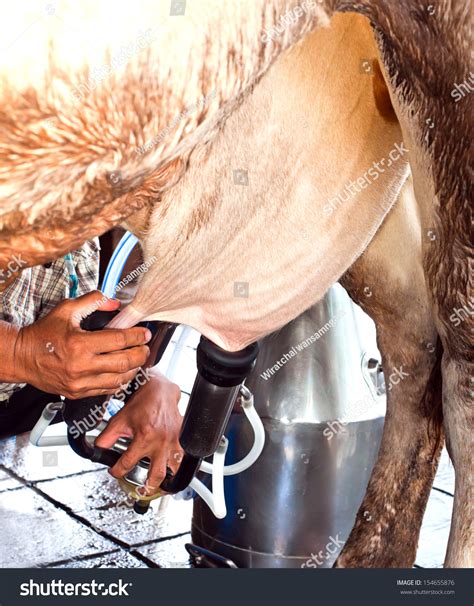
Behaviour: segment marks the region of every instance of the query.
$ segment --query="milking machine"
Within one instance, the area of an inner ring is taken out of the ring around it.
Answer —
[[[265,428],[266,440],[262,454],[253,466],[237,476],[225,477],[228,515],[222,521],[213,517],[199,499],[194,500],[192,530],[193,556],[198,547],[201,565],[228,566],[229,560],[239,567],[265,568],[330,567],[351,531],[377,455],[383,429],[385,406],[379,361],[380,355],[375,344],[375,327],[370,319],[352,303],[344,289],[338,284],[330,289],[324,299],[283,328],[262,340],[256,364],[245,384],[255,394],[256,408]],[[229,421],[227,435],[233,447],[228,454],[229,463],[239,459],[251,445],[253,438],[240,411],[235,408]],[[375,524],[373,512],[364,513],[365,524]]]
[[[197,374],[181,429],[180,440],[184,455],[175,476],[169,470],[159,489],[152,496],[144,493],[150,461],[145,458],[119,483],[135,501],[135,512],[145,513],[151,501],[166,493],[178,493],[189,487],[202,498],[194,500],[192,531],[193,543],[186,546],[196,565],[215,567],[329,567],[350,531],[374,464],[382,433],[384,414],[383,382],[375,342],[375,328],[368,339],[359,329],[368,319],[351,301],[342,287],[336,284],[320,302],[276,333],[263,339],[257,363],[258,346],[254,344],[238,352],[226,352],[202,336],[197,349]],[[42,433],[60,410],[68,428],[66,441],[80,456],[111,467],[127,449],[130,440],[121,437],[110,450],[94,446],[94,437],[107,426],[102,414],[107,405],[107,397],[50,403],[31,433],[31,442],[41,446],[60,442]],[[134,236],[126,234],[115,251],[106,273],[103,293],[112,298],[126,260],[136,243]],[[141,324],[151,330],[149,365],[155,365],[161,359],[176,327],[170,323],[146,322]],[[103,329],[117,312],[96,312],[83,321],[84,330]],[[94,426],[79,430],[85,418],[94,418]],[[125,398],[126,402],[139,385],[135,379]],[[183,332],[173,354],[178,356],[184,342]],[[168,367],[173,367],[178,359],[172,357]],[[367,523],[371,523],[371,513],[367,511]]]
[[[134,501],[134,508],[137,513],[146,513],[152,500],[164,495],[179,493],[189,486],[206,502],[213,514],[220,519],[226,515],[224,476],[238,474],[253,465],[263,449],[265,437],[262,423],[255,411],[252,392],[242,384],[254,366],[258,351],[258,344],[252,344],[237,352],[227,352],[202,336],[197,349],[197,374],[183,421],[179,441],[184,453],[175,475],[168,469],[163,483],[151,495],[146,483],[150,462],[148,458],[142,459],[119,483]],[[67,427],[67,442],[79,456],[107,466],[113,466],[127,449],[130,439],[120,438],[110,450],[94,446],[94,439],[107,425],[104,415],[109,397],[101,396],[48,404],[31,433],[30,441],[38,446],[64,443],[63,438],[53,438],[42,435],[59,411]],[[224,433],[228,420],[238,400],[252,430],[254,440],[249,452],[233,465],[224,465],[228,445]],[[126,234],[115,251],[106,273],[103,289],[105,295],[113,296],[126,259],[137,242],[131,234]],[[146,367],[158,364],[172,338],[176,325],[163,322],[145,322],[138,324],[151,330],[150,352]],[[83,330],[102,330],[119,311],[109,312],[95,311],[81,322]],[[141,384],[136,376],[122,397],[125,404]],[[210,474],[212,491],[195,475],[199,471]],[[212,456],[212,462],[204,461]]]
[[[157,491],[150,495],[143,494],[149,468],[149,459],[143,459],[119,482],[135,501],[134,508],[137,513],[146,513],[150,501],[166,493],[175,494],[182,491],[190,485],[201,496],[217,517],[226,517],[223,483],[225,470],[224,461],[228,443],[224,436],[226,425],[238,395],[242,397],[242,406],[252,426],[256,439],[250,453],[238,464],[236,473],[252,464],[260,454],[263,443],[263,434],[258,417],[254,414],[252,393],[242,384],[254,365],[258,349],[256,343],[236,352],[227,352],[202,336],[197,349],[197,362],[198,372],[183,421],[179,440],[184,453],[176,474],[168,470],[166,477]],[[68,441],[72,449],[80,456],[108,466],[113,466],[126,450],[131,440],[122,438],[110,449],[102,449],[93,444],[86,433],[77,429],[84,419],[99,418],[97,412],[106,400],[102,396],[77,400],[65,400],[62,414],[68,428]],[[150,359],[153,366],[159,362],[171,338],[175,326],[166,323],[146,322],[141,324],[152,330],[153,337],[150,342]],[[105,327],[116,312],[93,312],[82,325],[85,330],[99,330]],[[213,462],[210,467],[204,466],[212,475],[213,492],[194,477],[203,464],[203,460],[213,455]],[[134,380],[124,399],[125,404],[140,385]]]

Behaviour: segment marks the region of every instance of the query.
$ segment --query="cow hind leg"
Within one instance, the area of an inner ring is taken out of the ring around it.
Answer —
[[[473,470],[474,448],[474,393],[473,316],[474,310],[472,260],[473,256],[471,194],[472,168],[470,164],[471,139],[464,134],[473,131],[474,96],[460,93],[457,84],[463,82],[470,70],[470,45],[472,20],[468,2],[442,2],[429,8],[422,3],[392,2],[385,0],[337,0],[338,10],[358,10],[368,17],[376,30],[382,65],[391,93],[391,100],[404,135],[404,142],[410,150],[410,161],[420,214],[423,218],[423,260],[425,281],[429,289],[436,325],[444,350],[442,364],[444,425],[448,449],[454,465],[456,477],[454,507],[445,565],[449,567],[474,566],[474,477]],[[450,53],[437,53],[438,48],[450,48]]]
[[[444,350],[442,362],[443,390],[443,412],[447,448],[455,469],[455,486],[454,505],[445,566],[452,568],[465,567],[474,568],[474,560],[474,386],[473,327],[474,301],[472,294],[472,272],[469,259],[473,257],[468,227],[464,230],[459,227],[453,239],[454,244],[448,254],[448,261],[440,259],[440,248],[433,247],[427,256],[426,266],[428,279],[435,303],[437,323]],[[437,227],[442,241],[449,242],[449,236],[442,230],[449,230],[452,219],[447,212],[442,214]]]
[[[387,386],[387,411],[380,450],[364,499],[356,517],[355,525],[336,563],[335,567],[411,567],[415,560],[419,531],[442,445],[440,346],[432,317],[422,269],[419,228],[411,185],[407,182],[395,207],[365,252],[346,274],[342,282],[352,296],[376,322],[377,335]]]
[[[456,568],[463,567],[474,568],[474,477],[472,472],[474,449],[473,444],[474,410],[472,403],[474,399],[472,381],[474,373],[467,370],[465,360],[445,355],[442,363],[444,387],[443,402],[447,448],[455,469],[455,497],[451,528],[445,562],[445,567]],[[469,375],[471,386],[467,385]]]

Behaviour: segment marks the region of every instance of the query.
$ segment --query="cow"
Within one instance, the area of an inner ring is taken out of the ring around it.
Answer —
[[[436,3],[387,0],[205,0],[194,2],[137,2],[132,11],[121,5],[84,0],[73,5],[61,1],[39,15],[33,2],[22,2],[0,25],[2,47],[0,130],[0,268],[11,268],[12,257],[21,258],[22,267],[44,263],[121,223],[140,238],[145,259],[156,259],[140,281],[134,301],[113,320],[116,327],[129,327],[146,318],[188,324],[225,349],[236,351],[287,323],[317,301],[338,280],[375,321],[385,370],[405,368],[409,374],[389,391],[381,449],[353,529],[335,565],[339,567],[412,567],[421,521],[444,439],[456,471],[454,512],[445,564],[449,568],[474,566],[472,442],[474,387],[472,340],[472,242],[470,238],[468,137],[472,124],[472,101],[465,83],[469,75],[469,3],[462,0],[440,0]],[[247,296],[234,296],[242,284]]]

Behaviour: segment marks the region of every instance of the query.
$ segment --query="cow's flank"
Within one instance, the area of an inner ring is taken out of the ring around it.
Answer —
[[[85,1],[78,3],[58,2],[49,14],[35,2],[23,2],[11,7],[9,17],[0,23],[1,54],[0,135],[0,267],[15,250],[29,251],[25,257],[29,265],[52,259],[109,228],[145,205],[153,204],[161,192],[172,185],[184,172],[187,158],[197,141],[209,140],[249,87],[254,84],[279,54],[316,25],[327,23],[326,13],[318,2],[311,2],[299,18],[289,22],[275,41],[265,43],[262,32],[272,27],[290,3],[278,0],[272,3],[261,0],[234,2],[215,0],[188,3],[185,16],[171,16],[169,4],[146,1],[134,3],[133,10],[124,3]],[[146,145],[166,132],[149,150]],[[147,153],[136,153],[144,145]]]
[[[380,112],[380,72],[365,74],[360,70],[364,61],[376,62],[378,54],[367,20],[357,15],[335,15],[330,26],[308,35],[299,45],[283,54],[225,123],[212,145],[191,155],[187,172],[176,186],[163,194],[148,220],[149,235],[143,241],[145,256],[156,256],[159,260],[141,282],[133,304],[114,321],[116,326],[132,324],[140,318],[164,319],[189,324],[227,349],[237,349],[282,326],[318,300],[363,251],[393,203],[408,173],[408,150],[403,146],[401,130],[387,107],[389,100],[385,91],[384,109]],[[236,283],[248,283],[248,297],[233,296]],[[246,176],[241,184],[234,179],[239,171]]]

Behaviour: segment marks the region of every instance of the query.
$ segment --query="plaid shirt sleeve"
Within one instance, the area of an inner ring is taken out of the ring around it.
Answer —
[[[50,264],[28,268],[22,271],[19,277],[0,294],[0,319],[20,327],[29,325],[43,317],[57,306],[59,302],[69,297],[69,273],[64,258],[60,258]],[[77,297],[98,288],[99,262],[99,253],[100,249],[98,239],[86,243],[79,249],[71,252],[77,275],[78,281]],[[0,402],[9,399],[13,392],[21,388],[25,384],[14,384],[0,383]]]

